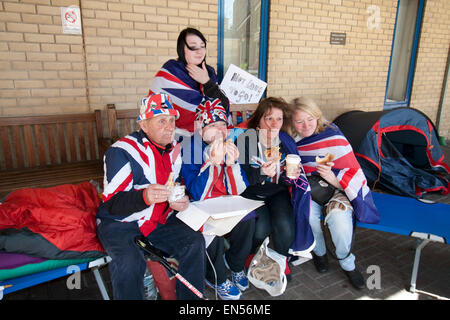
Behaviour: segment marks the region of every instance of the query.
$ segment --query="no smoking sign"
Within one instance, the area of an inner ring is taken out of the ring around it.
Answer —
[[[80,9],[77,7],[61,7],[61,17],[62,23],[63,33],[68,34],[80,34],[82,33],[81,26],[81,18]]]

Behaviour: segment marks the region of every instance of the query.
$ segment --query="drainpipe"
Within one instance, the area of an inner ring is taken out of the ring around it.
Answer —
[[[447,145],[446,144],[445,139],[446,138],[439,135],[440,128],[440,124],[442,115],[443,106],[446,94],[447,85],[449,73],[450,57],[450,45],[448,51],[446,67],[444,75],[444,79],[442,88],[441,93],[440,100],[438,108],[436,124],[436,126],[438,133],[439,143],[443,146]]]

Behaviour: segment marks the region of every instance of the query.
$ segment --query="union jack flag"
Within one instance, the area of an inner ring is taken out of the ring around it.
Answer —
[[[196,116],[196,109],[203,100],[204,98],[203,86],[198,83],[190,77],[183,63],[176,60],[168,60],[156,74],[150,87],[149,94],[158,93],[167,93],[170,97],[174,108],[180,113],[180,117],[176,123],[176,127],[192,132],[194,131],[194,124]],[[212,81],[216,82],[216,76],[212,68],[208,66],[209,75]]]
[[[352,205],[357,219],[362,222],[369,223],[377,223],[379,220],[379,214],[374,204],[371,192],[367,184],[367,180],[354,154],[350,144],[338,127],[332,124],[323,132],[301,139],[295,139],[305,172],[309,174],[316,171],[317,164],[315,160],[316,156],[324,156],[329,153],[334,155],[334,165],[332,169],[336,176],[345,193]]]

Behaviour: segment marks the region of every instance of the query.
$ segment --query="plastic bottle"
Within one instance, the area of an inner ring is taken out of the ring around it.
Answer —
[[[156,288],[152,274],[148,268],[147,266],[144,276],[144,299],[147,300],[156,300],[157,298],[157,288]]]

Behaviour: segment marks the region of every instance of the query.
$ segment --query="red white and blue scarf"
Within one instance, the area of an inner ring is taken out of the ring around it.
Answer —
[[[316,156],[324,156],[329,153],[334,155],[334,165],[332,169],[344,191],[353,206],[354,212],[358,221],[366,223],[377,223],[379,220],[379,214],[374,204],[371,192],[367,184],[367,180],[353,152],[351,145],[339,129],[332,124],[322,132],[300,139],[296,139],[297,148],[300,155],[305,172],[308,174],[315,172],[317,164],[315,160]]]

